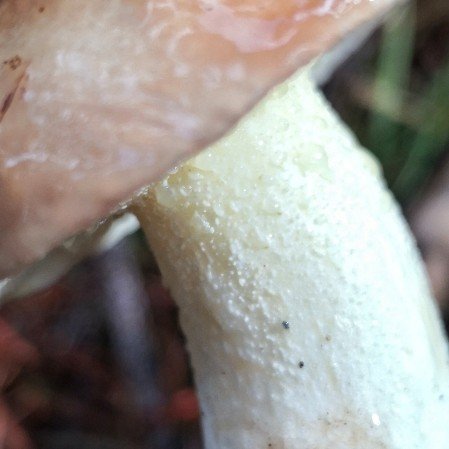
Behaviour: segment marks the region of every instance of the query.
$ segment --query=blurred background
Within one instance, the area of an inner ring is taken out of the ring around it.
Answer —
[[[0,447],[10,449],[202,449],[198,423],[199,412],[181,332],[178,327],[176,307],[161,284],[158,270],[141,234],[137,232],[106,253],[83,262],[55,285],[38,294],[5,304],[0,311]],[[449,2],[445,0],[422,0],[409,5],[391,16],[323,85],[323,92],[365,147],[372,150],[382,163],[386,179],[401,205],[414,231],[427,266],[434,292],[448,324],[449,305]]]

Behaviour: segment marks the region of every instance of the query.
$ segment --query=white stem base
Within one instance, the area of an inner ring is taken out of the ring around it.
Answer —
[[[137,200],[137,212],[160,265],[164,279],[180,307],[182,325],[186,335],[203,413],[203,427],[206,449],[449,449],[449,378],[447,346],[412,237],[390,194],[385,189],[376,164],[356,143],[303,73],[276,89],[229,136],[184,165]]]

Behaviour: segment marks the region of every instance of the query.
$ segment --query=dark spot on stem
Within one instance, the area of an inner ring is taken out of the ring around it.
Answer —
[[[282,321],[282,324],[283,328],[287,330],[290,329],[290,325],[288,321]]]
[[[303,369],[302,368],[304,367],[304,363],[305,362],[301,361],[298,363],[299,368]]]
[[[38,10],[39,13],[41,13],[45,11],[45,7],[44,6],[40,6]]]
[[[326,335],[325,338],[326,341],[329,342],[331,341],[331,336],[330,335]]]

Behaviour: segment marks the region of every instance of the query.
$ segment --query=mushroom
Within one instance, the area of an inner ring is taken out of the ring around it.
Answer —
[[[76,0],[2,0],[0,4],[0,186],[2,197],[0,204],[0,278],[16,275],[22,268],[43,257],[66,238],[82,231],[115,210],[120,202],[128,200],[136,190],[161,177],[168,169],[221,136],[272,87],[322,51],[356,25],[387,10],[394,0],[238,0]]]
[[[267,448],[312,449],[448,449],[449,375],[447,346],[414,241],[374,162],[335,115],[311,81],[309,66],[275,88],[230,133],[156,183],[140,191],[125,205],[138,216],[158,261],[166,283],[180,307],[181,323],[186,335],[202,410],[205,444],[208,449]],[[11,198],[16,191],[19,203],[5,203],[16,221],[7,220],[7,233],[2,233],[3,273],[9,275],[112,207],[161,174],[173,162],[215,140],[275,82],[279,82],[345,30],[392,3],[388,1],[353,1],[259,2],[210,2],[112,2],[110,11],[103,2],[80,2],[72,11],[76,19],[64,42],[69,45],[80,22],[102,11],[100,31],[106,30],[103,50],[127,36],[138,37],[160,16],[169,17],[173,4],[184,13],[161,24],[160,40],[145,40],[140,48],[151,48],[149,59],[136,65],[138,89],[109,95],[101,80],[79,65],[91,59],[67,53],[57,57],[76,83],[80,74],[87,76],[87,92],[69,92],[66,97],[99,100],[97,110],[90,102],[65,105],[49,90],[47,106],[43,79],[51,79],[58,88],[58,73],[45,74],[35,87],[40,99],[20,92],[22,82],[38,82],[30,61],[7,106],[0,129],[0,147],[9,149],[1,178]],[[51,212],[56,221],[46,229],[32,200],[32,188],[48,186],[41,173],[38,180],[30,178],[29,168],[39,167],[42,159],[52,159],[51,176],[65,174],[60,194],[50,188]],[[122,66],[104,55],[103,80],[124,88]],[[179,41],[184,42],[182,58],[202,69],[194,74],[189,63],[176,85],[172,63],[179,69]],[[78,141],[80,156],[70,168],[57,163]],[[132,19],[143,3],[147,8],[140,29]],[[133,100],[131,108],[112,114],[124,98]],[[310,47],[313,29],[323,30],[320,43]],[[16,242],[25,235],[17,256],[6,236]],[[77,117],[89,105],[93,123]],[[62,20],[67,1],[62,0],[54,19]],[[140,42],[132,38],[117,49],[120,60],[122,50]],[[161,162],[146,158],[145,142],[154,152]],[[23,152],[23,147],[35,143],[43,153]],[[147,114],[147,106],[156,104],[162,115]],[[91,55],[89,46],[75,45],[82,56]],[[29,2],[1,2],[5,10]],[[124,29],[111,26],[123,20],[116,12],[124,13]],[[39,110],[41,122],[25,112]],[[144,73],[150,66],[156,73],[154,80]],[[152,101],[135,97],[136,93],[148,93]],[[151,61],[154,54],[160,54],[169,60]],[[99,159],[89,159],[93,145]],[[48,130],[48,135],[39,135],[40,125]],[[125,171],[133,181],[124,186]],[[54,120],[61,128],[47,127]],[[18,133],[25,125],[31,133]],[[69,139],[59,142],[64,132]]]
[[[381,176],[378,166],[330,109],[309,78],[308,68],[273,90],[229,135],[186,163],[137,198],[134,207],[158,261],[164,279],[180,307],[180,319],[187,339],[203,414],[203,430],[207,448],[277,447],[282,448],[446,449],[449,445],[449,377],[447,345],[412,236]]]

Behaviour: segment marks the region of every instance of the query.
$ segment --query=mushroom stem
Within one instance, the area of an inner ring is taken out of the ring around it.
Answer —
[[[449,445],[449,379],[447,346],[415,244],[393,198],[385,188],[377,163],[362,149],[310,81],[306,70],[276,89],[226,137],[170,174],[165,180],[149,189],[136,200],[135,209],[158,261],[166,283],[180,307],[181,324],[186,335],[202,410],[205,444],[208,449],[278,448],[293,449],[447,449]]]

